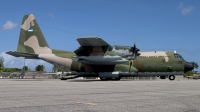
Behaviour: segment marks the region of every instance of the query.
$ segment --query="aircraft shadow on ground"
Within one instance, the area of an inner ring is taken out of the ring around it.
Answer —
[[[70,80],[70,79],[65,81],[70,82],[98,82],[102,80],[95,79],[74,79]],[[102,82],[103,82],[104,81],[102,81]]]
[[[9,81],[45,81],[42,79],[27,79],[29,80],[23,79],[14,79]]]
[[[70,79],[65,81],[70,82],[109,82],[107,81],[111,82],[109,81],[114,82],[118,82],[115,80],[107,80],[103,81],[99,79],[74,79],[70,80]],[[121,81],[134,81],[132,80],[118,80]]]

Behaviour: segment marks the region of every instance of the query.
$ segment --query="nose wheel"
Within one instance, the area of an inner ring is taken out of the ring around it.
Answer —
[[[169,80],[174,80],[175,78],[175,76],[173,75],[169,75]]]

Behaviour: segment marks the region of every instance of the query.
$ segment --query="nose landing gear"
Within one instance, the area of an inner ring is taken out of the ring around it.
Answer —
[[[169,80],[174,80],[175,78],[175,76],[173,75],[169,75]]]

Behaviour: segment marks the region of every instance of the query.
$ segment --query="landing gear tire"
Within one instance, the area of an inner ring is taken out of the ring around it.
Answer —
[[[67,78],[61,77],[60,80],[67,80]]]
[[[122,78],[99,78],[103,81],[108,81],[109,80],[114,81],[118,81]]]
[[[122,78],[114,78],[116,79],[111,79],[117,81],[118,81]]]
[[[165,79],[167,77],[163,76],[160,76],[160,79]]]
[[[101,81],[107,81],[107,79],[105,78],[100,78]]]
[[[173,75],[169,75],[169,80],[174,80],[175,78],[175,76]]]

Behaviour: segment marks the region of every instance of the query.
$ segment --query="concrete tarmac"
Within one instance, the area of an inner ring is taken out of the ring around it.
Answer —
[[[200,80],[193,80],[171,81],[167,80],[145,81],[104,81],[94,80],[76,79],[64,81],[57,79],[0,79],[0,112],[66,112],[200,112]]]

